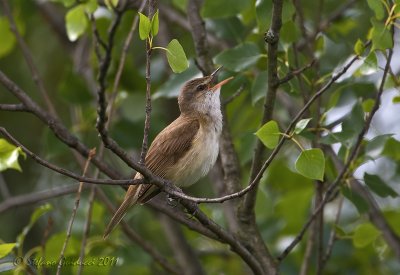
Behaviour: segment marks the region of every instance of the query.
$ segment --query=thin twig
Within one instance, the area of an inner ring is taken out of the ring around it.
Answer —
[[[31,112],[22,104],[0,104],[0,110],[4,111],[21,112]]]
[[[333,250],[334,244],[337,239],[336,231],[335,228],[332,228],[331,231],[327,246],[324,254],[322,262],[320,266],[320,270],[321,274],[325,265],[329,259]],[[339,224],[339,221],[341,214],[344,198],[345,197],[341,196],[338,205],[338,207],[335,219],[333,226],[335,226]]]
[[[76,193],[76,198],[75,202],[69,222],[66,234],[66,236],[62,249],[60,253],[59,261],[56,274],[59,275],[61,271],[61,267],[63,266],[64,256],[65,251],[70,237],[71,235],[72,227],[74,222],[78,207],[79,207],[81,194],[83,187],[83,182],[80,182],[77,194]],[[86,161],[82,175],[85,176],[91,160],[95,154],[95,149],[92,149],[89,154],[88,158]]]
[[[139,165],[145,166],[145,159],[147,154],[148,148],[148,139],[150,128],[151,113],[152,109],[151,98],[151,60],[152,46],[150,43],[149,39],[146,39],[146,72],[145,76],[146,82],[146,97],[145,116],[145,120],[143,138],[140,156]],[[156,1],[152,0],[148,0],[148,18],[152,18],[155,12],[155,7]]]
[[[2,0],[4,11],[9,21],[11,30],[14,34],[18,43],[19,47],[20,47],[25,60],[30,70],[32,77],[40,92],[44,100],[49,111],[52,115],[57,116],[54,106],[51,101],[42,79],[40,76],[38,69],[35,64],[33,57],[28,47],[20,34],[17,26],[14,19],[7,0]]]
[[[134,33],[137,27],[138,23],[139,16],[135,16],[134,20],[132,21],[132,25],[124,44],[121,56],[119,62],[118,68],[113,85],[113,87],[111,95],[109,101],[110,101],[109,106],[108,115],[110,119],[106,122],[106,127],[108,128],[112,115],[113,117],[114,109],[114,103],[116,98],[118,94],[118,89],[123,70],[124,68],[127,55]],[[145,6],[147,0],[143,0],[141,5],[138,10],[138,12],[142,12]]]
[[[96,193],[96,186],[92,185],[90,189],[89,199],[88,204],[89,204],[83,230],[83,234],[81,244],[80,254],[79,258],[80,262],[84,262],[85,253],[87,240],[90,232],[90,226],[92,218],[92,211],[95,197]],[[83,271],[84,265],[79,265],[77,274],[80,275]],[[97,168],[96,173],[97,173],[97,175],[99,170]]]
[[[245,86],[244,84],[240,86],[238,90],[222,102],[222,105],[225,106],[232,102],[234,100],[241,95],[244,90]]]
[[[303,67],[299,69],[288,72],[287,75],[280,79],[279,80],[279,85],[281,85],[288,82],[293,78],[301,74],[305,71],[310,68],[315,64],[316,60],[317,59],[313,59],[310,63]]]
[[[128,179],[124,180],[118,180],[100,179],[90,178],[78,175],[63,168],[57,166],[44,160],[32,152],[23,145],[18,141],[10,134],[8,132],[4,127],[0,127],[0,134],[4,136],[15,145],[21,148],[23,152],[24,152],[30,157],[40,164],[58,173],[79,181],[82,182],[95,184],[118,185],[126,185],[139,184],[143,183],[143,180]]]

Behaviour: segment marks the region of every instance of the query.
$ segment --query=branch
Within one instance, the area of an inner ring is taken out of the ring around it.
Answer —
[[[385,84],[387,75],[390,67],[390,63],[393,55],[393,50],[389,48],[389,53],[383,75],[381,83],[377,94],[375,99],[375,103],[371,111],[367,117],[363,128],[359,134],[353,149],[347,161],[343,167],[333,183],[328,188],[323,199],[319,205],[314,211],[307,222],[304,225],[300,232],[293,241],[282,253],[278,258],[278,261],[282,261],[290,252],[302,239],[306,231],[314,219],[318,216],[319,212],[323,209],[324,205],[331,200],[334,195],[335,190],[341,182],[344,177],[347,173],[351,165],[356,158],[360,149],[363,138],[365,134],[368,130],[370,126],[372,119],[376,112],[379,108],[380,104],[380,100],[384,89],[384,84]],[[354,62],[357,56],[351,60]]]
[[[54,106],[49,98],[48,93],[41,78],[38,70],[35,64],[31,53],[28,47],[19,32],[11,11],[7,0],[2,0],[4,11],[9,21],[11,30],[14,34],[18,43],[19,47],[20,47],[25,60],[30,70],[32,77],[40,92],[45,102],[48,109],[52,115],[56,116],[56,112]]]
[[[30,110],[26,108],[23,104],[0,104],[0,110],[4,111],[21,112],[30,112]]]
[[[222,106],[224,106],[224,107],[230,103],[235,99],[241,95],[244,90],[245,86],[244,84],[242,85],[241,85],[237,91],[233,94],[227,98],[222,102]]]
[[[124,233],[133,241],[142,247],[144,251],[145,251],[162,267],[167,271],[174,274],[182,274],[176,267],[171,265],[168,260],[161,255],[156,249],[154,249],[153,245],[144,240],[140,235],[131,228],[129,226],[123,219],[120,224]],[[116,208],[111,202],[101,189],[97,189],[97,193],[99,198],[104,202],[108,209],[110,213],[115,213]]]
[[[20,102],[25,106],[27,110],[33,114],[38,118],[46,125],[51,129],[58,139],[67,145],[71,148],[75,150],[85,157],[88,157],[90,151],[76,136],[72,135],[69,131],[57,118],[41,108],[41,107],[29,97],[25,91],[24,91],[16,84],[11,80],[0,70],[0,81],[6,89],[19,99]],[[100,170],[111,178],[120,178],[120,174],[109,166],[99,158],[95,157],[92,161]]]
[[[148,148],[148,137],[150,129],[150,124],[152,107],[151,100],[151,60],[152,46],[150,43],[149,39],[146,39],[146,72],[145,76],[146,80],[146,95],[145,118],[144,131],[139,163],[139,164],[145,167],[145,159],[147,154]],[[152,18],[155,12],[156,7],[156,0],[148,0],[148,18]]]
[[[301,74],[305,71],[310,68],[315,64],[316,60],[317,59],[313,59],[310,63],[303,67],[299,69],[288,72],[286,76],[280,79],[279,80],[279,85],[280,85],[284,84],[288,82],[293,78]]]
[[[83,182],[80,182],[78,190],[76,196],[75,204],[74,205],[67,229],[66,236],[63,246],[60,253],[59,262],[57,268],[57,273],[55,274],[59,275],[61,271],[65,251],[67,247],[68,242],[70,238],[73,224],[76,216],[77,210],[79,207],[81,195],[83,187]],[[95,154],[95,149],[92,149],[86,161],[83,171],[82,175],[85,176],[91,160]]]
[[[118,185],[123,185],[123,186],[127,185],[142,184],[143,180],[132,179],[120,180],[98,179],[90,178],[78,175],[63,168],[61,168],[44,160],[32,152],[23,145],[18,141],[10,134],[8,132],[4,127],[0,127],[0,134],[6,137],[10,142],[19,147],[30,157],[43,166],[52,170],[58,173],[79,181],[82,182],[95,184]]]
[[[266,96],[264,102],[264,110],[261,122],[261,125],[272,119],[275,102],[276,93],[279,86],[278,69],[278,52],[279,38],[282,21],[282,14],[283,0],[275,0],[273,3],[273,8],[270,29],[265,34],[265,41],[268,46],[268,57],[267,61],[268,79],[268,88],[266,92]],[[243,221],[249,222],[254,215],[254,208],[256,200],[257,188],[256,188],[244,197],[239,211],[240,219]],[[250,183],[257,179],[257,174],[261,167],[263,155],[265,147],[261,141],[257,138],[250,174]],[[255,185],[258,185],[258,181],[255,181]]]
[[[201,275],[205,274],[199,259],[195,252],[189,244],[185,237],[181,227],[168,217],[162,216],[160,221],[163,225],[164,231],[167,238],[169,245],[172,249],[172,253],[175,259],[181,270],[185,270],[185,274],[197,275]]]
[[[70,185],[63,186],[59,187],[56,189],[50,189],[33,193],[10,197],[0,203],[0,214],[8,210],[16,207],[23,206],[36,203],[42,201],[50,199],[55,198],[76,192],[78,190],[79,184]]]
[[[266,272],[262,267],[255,257],[243,246],[239,240],[238,240],[232,235],[206,216],[198,207],[195,203],[186,200],[182,200],[181,203],[187,210],[195,216],[197,220],[216,234],[220,241],[229,245],[233,251],[234,251],[245,261],[255,274],[265,274]]]

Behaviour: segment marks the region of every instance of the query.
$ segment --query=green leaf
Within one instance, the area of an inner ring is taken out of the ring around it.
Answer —
[[[365,172],[364,179],[364,180],[367,186],[376,194],[381,197],[387,197],[389,196],[394,198],[398,196],[398,195],[395,190],[394,190],[384,182],[382,180],[379,176],[366,173]]]
[[[182,46],[181,45],[178,40],[174,39],[168,44],[167,49],[167,59],[170,66],[172,70],[176,73],[180,73],[184,71],[188,68],[189,64]]]
[[[256,16],[258,28],[259,33],[264,32],[268,27],[269,21],[271,16],[272,6],[272,1],[266,0],[259,0],[255,2]]]
[[[9,143],[4,139],[0,139],[0,172],[5,170],[8,169],[15,169],[19,171],[22,171],[20,166],[18,162],[18,157],[21,155],[26,158],[26,154],[22,151],[22,149],[13,145]]]
[[[354,46],[354,52],[358,55],[362,55],[365,49],[364,44],[359,38]]]
[[[87,13],[94,13],[98,7],[98,5],[97,0],[88,0],[85,4],[84,2],[85,9]]]
[[[394,96],[392,99],[392,103],[396,104],[400,103],[400,96]]]
[[[256,135],[262,142],[267,148],[272,149],[276,147],[279,141],[280,132],[279,129],[277,122],[273,120],[271,120],[265,124],[255,133]]]
[[[149,36],[151,30],[151,26],[150,19],[145,15],[139,12],[139,36],[141,40],[146,40]]]
[[[157,35],[159,30],[159,10],[157,10],[155,14],[153,16],[151,22],[151,33],[153,37]]]
[[[218,18],[229,17],[234,16],[251,7],[252,1],[248,0],[205,0],[201,12],[202,17],[209,18]]]
[[[22,246],[24,242],[24,240],[26,236],[29,232],[38,219],[46,213],[52,210],[53,209],[51,205],[48,203],[45,204],[40,206],[41,207],[36,208],[32,215],[31,216],[30,221],[28,225],[24,227],[23,231],[18,235],[17,240],[18,247],[21,252],[22,250]]]
[[[267,89],[267,85],[268,75],[267,71],[262,71],[256,76],[251,88],[252,105],[253,104],[254,105],[261,99],[265,97]]]
[[[389,138],[386,143],[383,150],[382,155],[386,156],[393,159],[393,160],[398,161],[400,160],[400,142],[397,140],[393,138]]]
[[[64,5],[64,7],[69,7],[73,5],[76,1],[77,0],[50,0],[53,2],[60,3]]]
[[[288,21],[282,25],[280,36],[280,40],[281,39],[283,43],[290,44],[295,42],[299,39],[300,35],[300,31],[294,21],[290,20]]]
[[[9,23],[6,17],[0,17],[0,34],[1,38],[0,49],[0,58],[4,56],[5,56],[11,52],[15,45],[16,41],[14,34],[10,31]]]
[[[357,209],[357,211],[361,214],[365,213],[369,208],[369,207],[367,203],[361,196],[354,192],[346,186],[342,186],[341,189],[341,191],[344,196],[345,197],[352,202]]]
[[[15,247],[16,243],[2,243],[4,244],[0,244],[0,259],[6,256],[11,252],[14,247]]]
[[[88,24],[88,20],[85,13],[85,8],[83,5],[79,5],[69,10],[65,17],[67,34],[70,41],[76,41],[85,31]]]
[[[372,50],[385,50],[393,47],[393,41],[391,33],[389,29],[383,23],[378,21],[374,18],[371,19],[371,20],[373,27],[371,31],[370,32],[370,38],[372,41]]]
[[[297,122],[295,128],[294,132],[297,134],[299,134],[306,128],[308,124],[312,119],[313,118],[306,118],[308,119],[303,119]]]
[[[299,173],[308,178],[322,181],[323,179],[325,167],[325,158],[322,150],[318,148],[312,148],[314,149],[309,149],[302,151],[300,155],[296,161],[295,166],[296,169]]]
[[[108,9],[111,10],[115,9],[118,5],[119,0],[106,0],[104,1]]]
[[[365,247],[375,241],[381,234],[381,232],[375,228],[372,224],[368,223],[366,223],[358,226],[354,233],[353,238],[353,243],[355,247],[360,248],[361,248]]]
[[[215,58],[215,63],[222,65],[227,69],[237,72],[244,70],[252,66],[257,63],[257,62],[262,56],[257,45],[253,43],[246,42],[237,46],[234,48],[226,50],[219,54]]]
[[[373,99],[368,99],[362,102],[362,107],[364,111],[364,112],[368,113],[371,112],[372,109],[375,103],[375,100]]]
[[[372,11],[374,11],[376,18],[376,19],[381,20],[384,18],[385,12],[383,5],[381,1],[382,0],[367,0],[368,5]]]
[[[293,16],[296,11],[295,7],[294,6],[292,1],[283,1],[282,14],[282,22],[284,23],[288,21],[292,21],[293,20]]]

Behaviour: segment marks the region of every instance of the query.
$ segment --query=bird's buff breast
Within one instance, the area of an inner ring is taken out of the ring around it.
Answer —
[[[219,138],[220,132],[216,129],[211,129],[204,127],[200,127],[199,131],[194,140],[191,149],[186,156],[179,160],[176,171],[171,171],[171,178],[177,187],[185,187],[193,184],[208,173],[215,163],[219,152]]]

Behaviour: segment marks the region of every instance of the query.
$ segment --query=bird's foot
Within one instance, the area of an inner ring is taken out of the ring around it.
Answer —
[[[180,199],[175,197],[168,194],[167,197],[167,203],[170,207],[174,208],[178,206]]]

